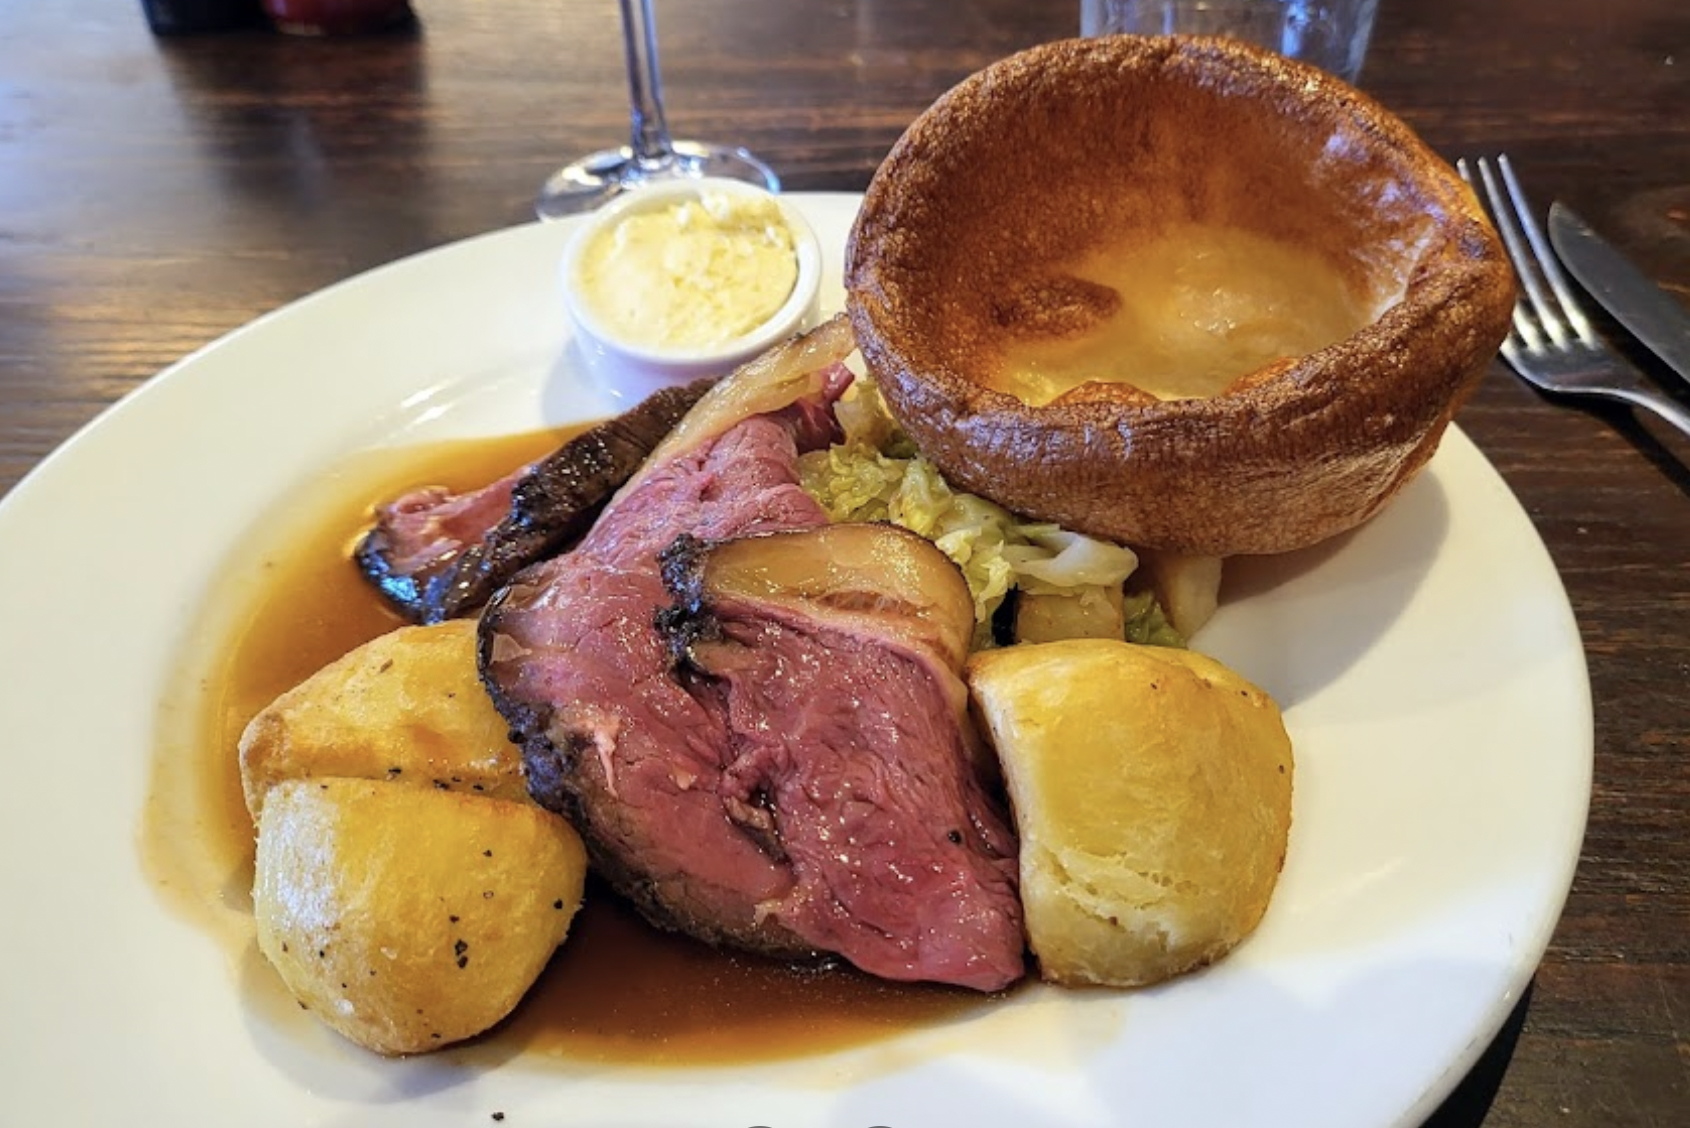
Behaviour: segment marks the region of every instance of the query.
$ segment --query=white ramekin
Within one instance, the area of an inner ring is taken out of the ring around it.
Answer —
[[[641,187],[595,212],[577,227],[565,245],[560,271],[564,300],[580,355],[595,383],[612,396],[633,405],[663,387],[688,383],[701,377],[725,374],[785,339],[814,326],[819,316],[821,249],[814,231],[796,207],[763,189],[733,180],[701,178],[666,182]],[[705,349],[656,347],[619,338],[594,316],[578,285],[579,259],[596,236],[631,215],[702,197],[706,192],[773,198],[792,234],[797,265],[796,283],[784,304],[754,330],[721,345]]]

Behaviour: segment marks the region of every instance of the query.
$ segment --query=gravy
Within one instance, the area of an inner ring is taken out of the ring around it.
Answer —
[[[250,537],[252,566],[235,561],[189,638],[185,662],[167,699],[142,835],[144,862],[173,904],[244,957],[252,949],[251,899],[253,829],[242,798],[235,748],[246,722],[275,696],[354,647],[401,624],[350,563],[349,550],[370,519],[371,504],[427,482],[469,489],[553,449],[568,433],[540,433],[366,455],[326,477],[310,496]],[[494,1053],[512,1046],[553,1059],[676,1065],[743,1064],[859,1045],[986,1006],[990,1001],[971,991],[930,985],[896,985],[846,969],[802,969],[748,955],[728,953],[653,929],[606,889],[592,883],[565,943],[517,1011],[482,1042]],[[283,993],[278,976],[253,977]]]

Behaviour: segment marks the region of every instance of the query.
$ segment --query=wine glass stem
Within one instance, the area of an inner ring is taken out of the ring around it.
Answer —
[[[663,108],[657,44],[652,0],[620,0],[623,18],[626,59],[629,81],[631,113],[631,145],[635,158],[642,163],[659,163],[670,157],[673,150]]]

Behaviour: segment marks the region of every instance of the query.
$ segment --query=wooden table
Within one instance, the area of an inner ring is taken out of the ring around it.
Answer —
[[[527,220],[538,183],[563,157],[625,137],[626,106],[614,6],[607,0],[415,0],[419,30],[332,42],[294,39],[256,30],[160,41],[147,32],[138,4],[69,0],[0,0],[0,494],[110,403],[183,355],[265,311],[354,273],[442,243]],[[1497,366],[1459,420],[1511,485],[1541,532],[1564,578],[1586,642],[1596,709],[1596,770],[1588,837],[1569,904],[1527,1001],[1433,1124],[1612,1128],[1690,1124],[1690,455],[1690,441],[1621,410],[1596,412],[1546,402]],[[1690,7],[1679,1],[1385,0],[1363,84],[1447,156],[1508,151],[1539,202],[1566,199],[1690,305]],[[861,189],[904,125],[958,78],[1008,52],[1076,30],[1077,4],[1002,0],[862,0],[775,4],[760,0],[661,0],[658,6],[671,122],[678,134],[735,139],[775,164],[790,189]]]

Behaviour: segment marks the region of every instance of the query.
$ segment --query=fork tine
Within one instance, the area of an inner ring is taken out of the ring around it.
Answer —
[[[1541,264],[1520,228],[1520,214],[1513,201],[1499,185],[1488,160],[1482,157],[1477,159],[1477,168],[1493,219],[1505,245],[1524,293],[1523,300],[1516,302],[1514,322],[1516,330],[1529,348],[1540,348],[1545,334],[1556,347],[1565,348],[1569,342],[1563,323],[1554,305],[1551,292],[1544,288]],[[1529,303],[1531,318],[1526,317],[1526,307]]]
[[[1517,342],[1532,350],[1540,349],[1543,345],[1543,338],[1533,318],[1528,314],[1523,297],[1515,300],[1512,313],[1512,329],[1505,345]],[[1503,236],[1511,261],[1516,259],[1514,244],[1508,242],[1508,233],[1503,219],[1497,216],[1497,206],[1487,187],[1478,181],[1465,157],[1456,161],[1457,172],[1481,198],[1499,233]],[[1524,271],[1516,264],[1516,275],[1523,275]]]
[[[1559,265],[1557,257],[1538,224],[1521,188],[1506,154],[1499,154],[1496,162],[1513,203],[1515,211],[1535,252],[1536,261],[1554,292],[1561,310],[1581,341],[1589,344],[1595,341],[1594,332]]]

